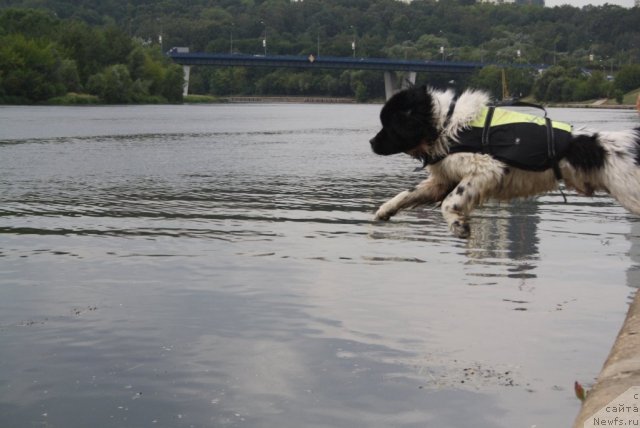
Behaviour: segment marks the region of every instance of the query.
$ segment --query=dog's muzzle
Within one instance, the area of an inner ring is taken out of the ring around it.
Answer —
[[[415,144],[399,141],[389,136],[387,132],[383,129],[374,137],[369,141],[373,152],[379,155],[391,155],[408,151],[416,147],[419,144]]]
[[[405,151],[398,144],[394,142],[383,129],[374,137],[370,140],[370,144],[373,152],[379,155],[390,155],[399,153]]]

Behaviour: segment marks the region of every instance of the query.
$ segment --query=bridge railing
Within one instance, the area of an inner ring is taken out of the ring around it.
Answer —
[[[167,55],[179,64],[192,66],[196,65],[223,66],[278,67],[301,68],[351,69],[388,71],[443,72],[470,73],[487,65],[482,63],[427,60],[409,60],[378,58],[364,58],[321,56],[317,58],[311,55],[307,56],[281,55],[257,55],[210,53],[197,52],[189,53],[169,51]]]

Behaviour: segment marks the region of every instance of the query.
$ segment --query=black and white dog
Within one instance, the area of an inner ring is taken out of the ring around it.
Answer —
[[[411,189],[400,193],[382,205],[375,214],[376,220],[387,220],[401,210],[425,204],[441,203],[442,213],[452,233],[461,238],[470,236],[469,213],[487,199],[505,200],[536,195],[556,189],[560,180],[580,194],[590,195],[598,191],[608,192],[622,205],[635,214],[640,214],[640,129],[616,132],[580,133],[572,132],[570,125],[553,122],[538,116],[523,115],[513,118],[507,109],[492,109],[488,93],[469,89],[456,98],[454,91],[441,91],[424,87],[410,88],[397,93],[386,102],[380,114],[382,129],[370,142],[373,151],[381,156],[403,152],[423,162],[429,177]]]

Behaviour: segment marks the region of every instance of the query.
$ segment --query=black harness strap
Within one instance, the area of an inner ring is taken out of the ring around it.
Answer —
[[[555,139],[552,122],[549,118],[545,116],[545,121],[547,134],[547,138],[548,154],[549,158],[553,160],[553,165],[552,165],[555,175],[558,180],[562,179],[562,175],[558,163],[556,149]]]
[[[485,119],[485,121],[482,133],[481,145],[482,149],[482,153],[489,153],[490,135],[490,129],[493,116],[495,110],[495,106],[489,106]]]
[[[555,138],[553,130],[552,121],[546,115],[546,109],[545,111],[545,121],[547,133],[548,154],[549,158],[553,160],[552,167],[555,176],[558,181],[562,180],[562,173],[559,166],[559,160],[557,159],[556,152]],[[567,197],[559,186],[559,191],[563,198],[565,203],[567,203]]]
[[[450,103],[445,120],[441,129],[439,133],[438,139],[444,131],[449,125],[455,109],[459,95],[456,91]],[[421,171],[427,166],[436,163],[440,161],[446,157],[446,155],[433,158],[428,156],[421,157],[422,162],[422,166],[414,169],[414,172]]]

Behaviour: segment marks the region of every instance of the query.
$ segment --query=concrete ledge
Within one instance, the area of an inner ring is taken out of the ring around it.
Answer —
[[[574,423],[573,428],[584,428],[584,423],[613,400],[634,386],[640,386],[640,293],[636,292],[634,299],[628,310],[626,318],[594,387],[590,391]]]
[[[557,108],[582,108],[605,109],[630,110],[635,109],[635,106],[631,105],[603,104],[594,104],[572,103],[551,103],[546,106]]]

